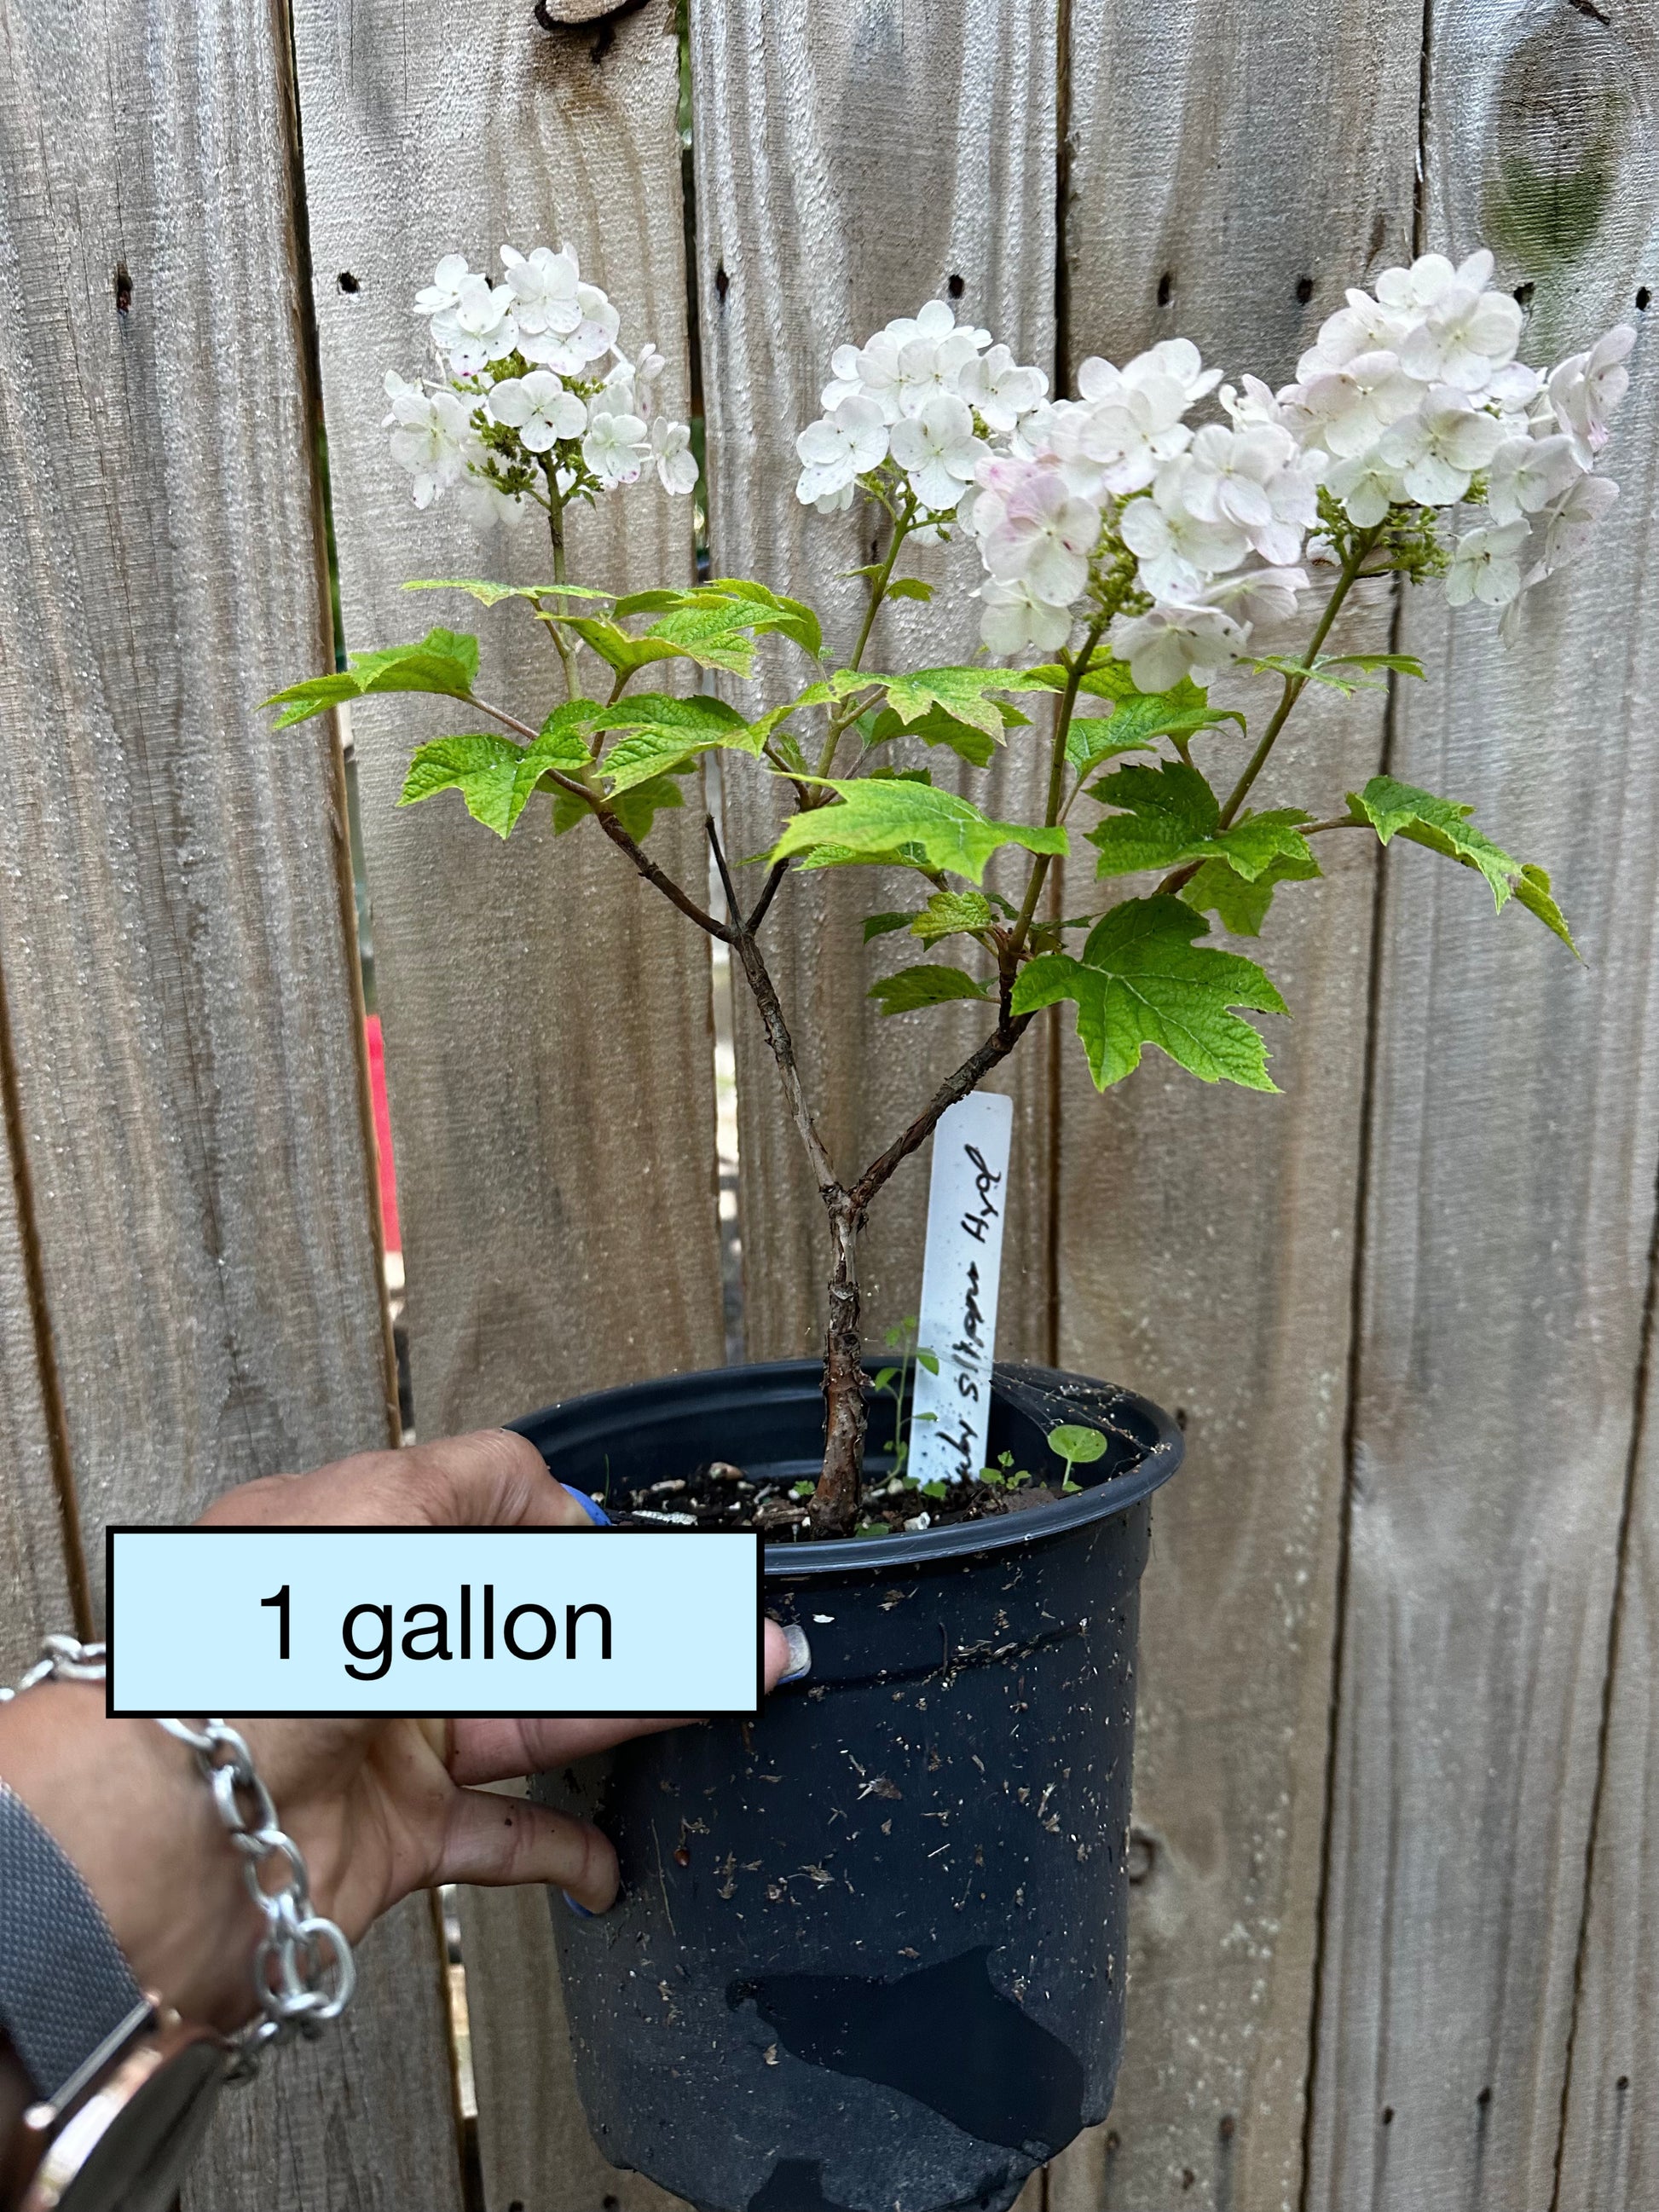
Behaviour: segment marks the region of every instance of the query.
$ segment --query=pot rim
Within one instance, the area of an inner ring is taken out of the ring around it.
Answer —
[[[1000,1377],[1113,1391],[1152,1430],[1155,1440],[1133,1468],[1052,1504],[1030,1508],[1008,1516],[878,1538],[825,1540],[763,1546],[764,1574],[769,1583],[811,1581],[913,1567],[918,1570],[988,1553],[1022,1550],[1116,1516],[1146,1499],[1176,1472],[1184,1456],[1184,1438],[1165,1410],[1136,1392],[1072,1371],[1023,1363],[996,1362],[993,1389]],[[792,1359],[698,1370],[655,1379],[650,1388],[674,1382],[729,1383],[732,1397],[752,1406],[756,1398],[798,1399],[799,1381],[820,1376],[821,1363],[816,1359]],[[609,1401],[620,1413],[640,1384],[631,1384],[563,1401],[546,1412],[563,1412],[580,1403],[589,1413],[602,1416]],[[538,1413],[507,1425],[526,1431],[545,1417]],[[718,1412],[721,1394],[713,1390],[703,1397],[704,1407]]]

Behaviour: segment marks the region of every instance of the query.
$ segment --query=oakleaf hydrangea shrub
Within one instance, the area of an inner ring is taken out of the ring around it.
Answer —
[[[1123,1080],[1152,1046],[1198,1079],[1272,1091],[1264,1033],[1244,1016],[1287,1012],[1265,969],[1212,937],[1258,938],[1280,888],[1318,878],[1317,841],[1341,832],[1406,838],[1483,876],[1499,909],[1511,898],[1572,947],[1545,868],[1512,857],[1455,800],[1381,775],[1345,793],[1338,767],[1310,778],[1310,805],[1251,806],[1251,793],[1290,717],[1312,685],[1348,692],[1424,673],[1409,655],[1330,650],[1354,586],[1387,574],[1492,613],[1512,637],[1531,595],[1586,552],[1618,489],[1598,469],[1635,335],[1623,325],[1548,369],[1522,363],[1523,309],[1492,283],[1492,257],[1425,255],[1347,295],[1282,388],[1224,374],[1177,337],[1121,364],[1085,360],[1072,397],[938,300],[832,353],[818,416],[798,434],[798,499],[827,516],[862,502],[879,526],[858,637],[837,651],[811,605],[771,583],[738,577],[611,595],[567,576],[566,514],[653,477],[670,495],[696,486],[689,428],[653,410],[661,357],[647,342],[623,349],[619,312],[567,248],[503,249],[499,282],[450,254],[415,301],[433,349],[426,375],[386,374],[390,448],[422,508],[453,494],[480,525],[545,515],[554,574],[547,585],[424,584],[527,611],[550,641],[550,698],[520,714],[478,696],[477,638],[443,627],[278,694],[283,724],[381,691],[428,691],[459,702],[459,731],[415,750],[402,803],[454,789],[472,816],[506,838],[541,793],[553,836],[592,829],[692,924],[728,945],[756,1002],[793,1123],[824,1200],[830,1244],[824,1470],[811,1508],[816,1534],[846,1534],[857,1525],[866,1413],[859,1328],[858,1239],[872,1201],[945,1110],[1016,1048],[1041,1010],[1066,1001],[1096,1085]],[[864,939],[903,932],[925,956],[871,986],[884,1013],[982,1002],[986,1035],[878,1158],[854,1172],[826,1152],[763,948],[766,927],[799,872],[878,865],[909,880],[911,902],[866,920]],[[787,818],[744,890],[708,820],[723,899],[675,878],[648,848],[657,820],[716,749],[776,783]],[[965,665],[880,671],[872,659],[885,605],[933,589],[904,567],[906,550],[952,537],[976,548],[981,656]],[[998,820],[957,790],[1009,746],[1035,747],[1048,773],[1041,820]],[[663,685],[672,665],[752,684],[759,639],[781,641],[796,672],[766,697]],[[1246,679],[1243,705],[1212,706],[1209,688],[1224,671]],[[1261,636],[1305,620],[1299,652],[1264,652]],[[998,852],[1018,863],[1015,898],[986,883]],[[1069,860],[1063,919],[1042,893],[1059,860]]]

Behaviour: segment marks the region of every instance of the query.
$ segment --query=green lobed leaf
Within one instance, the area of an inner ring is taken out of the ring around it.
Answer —
[[[1064,829],[993,821],[957,795],[903,778],[871,778],[848,781],[823,779],[823,787],[836,793],[841,804],[796,814],[787,823],[773,852],[773,860],[830,846],[855,861],[888,860],[914,848],[924,865],[982,882],[985,866],[996,849],[1012,843],[1036,854],[1064,854],[1070,849]]]
[[[1238,1007],[1285,1013],[1280,994],[1260,968],[1248,959],[1194,944],[1206,927],[1200,916],[1173,896],[1156,895],[1115,906],[1092,929],[1079,958],[1060,951],[1039,955],[1022,970],[1013,988],[1013,1012],[1023,1014],[1065,1000],[1077,1003],[1077,1028],[1097,1086],[1103,1090],[1138,1067],[1144,1046],[1153,1045],[1202,1081],[1224,1080],[1260,1091],[1277,1090],[1266,1072],[1266,1044],[1258,1031],[1231,1010]]]
[[[890,580],[886,588],[886,597],[928,603],[934,596],[934,586],[922,579],[913,577],[895,577]]]
[[[641,694],[595,711],[594,728],[626,732],[612,744],[601,763],[603,774],[613,780],[612,793],[630,789],[667,770],[674,763],[687,763],[711,747],[732,746],[757,754],[763,741],[738,712],[720,700],[701,696],[682,697],[656,694]]]
[[[610,593],[592,588],[559,583],[515,586],[489,580],[407,580],[402,588],[410,591],[458,590],[467,593],[487,607],[514,599],[537,600],[547,596],[603,600],[611,598]]]
[[[745,599],[767,611],[768,619],[756,628],[789,637],[816,659],[822,655],[823,641],[820,620],[815,611],[801,599],[777,593],[753,580],[736,578],[714,579],[702,588],[704,592]]]
[[[653,661],[680,657],[678,648],[667,641],[653,640],[649,633],[639,639],[607,617],[558,616],[542,616],[542,619],[556,622],[576,635],[620,675],[627,678]]]
[[[930,746],[945,744],[975,767],[987,767],[995,754],[998,742],[979,727],[938,707],[930,709],[912,724],[906,724],[892,707],[860,718],[859,726],[864,734],[867,750],[905,736],[917,737]]]
[[[423,692],[469,700],[477,666],[478,649],[475,636],[439,627],[416,643],[350,655],[347,670],[309,679],[274,694],[263,704],[284,706],[273,727],[287,727],[358,696],[383,692]]]
[[[909,928],[917,917],[910,912],[886,912],[866,916],[863,925],[863,941],[867,945],[879,936]]]
[[[928,901],[924,909],[909,922],[911,932],[925,942],[933,943],[954,934],[975,933],[992,927],[994,917],[989,901],[980,892],[936,892]]]
[[[1323,656],[1319,665],[1323,667],[1352,665],[1365,671],[1384,670],[1407,675],[1426,681],[1425,672],[1417,656],[1392,653],[1360,653]]]
[[[1322,872],[1310,849],[1304,858],[1291,854],[1277,854],[1254,879],[1247,880],[1225,860],[1214,859],[1203,862],[1177,896],[1196,910],[1214,912],[1224,929],[1233,935],[1258,937],[1279,884],[1317,878]]]
[[[920,670],[903,677],[839,671],[836,678],[850,678],[849,690],[869,684],[884,690],[890,707],[906,729],[918,723],[933,709],[943,709],[946,715],[979,731],[994,742],[1000,741],[1006,726],[1026,723],[1028,716],[988,695],[1024,688],[1020,672],[984,667],[950,666]]]
[[[1348,794],[1354,815],[1370,823],[1385,846],[1396,834],[1478,871],[1488,883],[1498,910],[1513,895],[1577,952],[1567,927],[1550,893],[1548,873],[1534,866],[1523,866],[1472,823],[1470,805],[1445,799],[1384,775],[1371,778],[1362,793]]]
[[[1089,795],[1117,811],[1085,834],[1098,850],[1097,877],[1109,878],[1152,869],[1165,870],[1191,861],[1223,859],[1245,879],[1253,881],[1276,856],[1289,853],[1299,860],[1310,855],[1297,825],[1310,818],[1302,810],[1285,809],[1247,815],[1224,830],[1219,827],[1220,805],[1203,775],[1183,762],[1166,759],[1154,766],[1136,764],[1121,767],[1091,787]]]
[[[991,987],[954,966],[940,964],[917,964],[877,981],[867,994],[877,1000],[883,1015],[892,1015],[951,1001],[986,999]]]

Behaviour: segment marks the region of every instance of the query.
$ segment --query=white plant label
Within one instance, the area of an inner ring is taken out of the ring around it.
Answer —
[[[1012,1128],[1012,1100],[1006,1096],[979,1091],[956,1103],[940,1117],[935,1133],[917,1343],[938,1360],[937,1376],[918,1364],[915,1375],[909,1470],[919,1482],[972,1479],[985,1464]]]

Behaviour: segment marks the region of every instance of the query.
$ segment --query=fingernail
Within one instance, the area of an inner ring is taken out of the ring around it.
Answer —
[[[585,1919],[592,1919],[599,1916],[583,1905],[568,1892],[562,1892],[566,1903],[574,1916]]]
[[[810,1643],[804,1630],[797,1625],[787,1625],[783,1631],[788,1650],[788,1665],[778,1679],[780,1686],[793,1684],[805,1679],[811,1672],[812,1662]]]
[[[610,1517],[602,1506],[586,1492],[567,1482],[561,1486],[583,1506],[596,1526],[611,1526]]]

